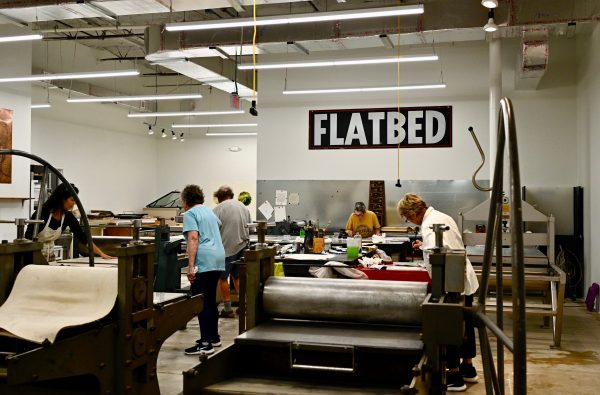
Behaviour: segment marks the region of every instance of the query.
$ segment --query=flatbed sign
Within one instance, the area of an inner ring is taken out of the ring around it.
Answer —
[[[385,148],[397,148],[399,138],[401,148],[419,148],[452,147],[452,106],[430,106],[421,107],[400,108],[400,118],[397,108],[364,109],[324,110],[310,110],[309,115],[309,149],[313,150],[324,149],[362,149]]]

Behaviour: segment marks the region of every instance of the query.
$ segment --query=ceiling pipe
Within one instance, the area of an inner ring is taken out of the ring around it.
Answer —
[[[123,31],[144,30],[149,25],[133,25],[129,26],[121,25],[114,26],[99,26],[89,27],[67,28],[43,29],[35,30],[36,33],[46,34],[51,33],[57,33],[55,34],[64,33],[90,32],[99,31]]]

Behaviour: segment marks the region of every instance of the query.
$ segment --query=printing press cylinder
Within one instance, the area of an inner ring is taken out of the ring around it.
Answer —
[[[421,321],[420,307],[426,296],[428,283],[414,282],[305,278],[279,277],[270,277],[265,284],[263,296],[263,307],[265,312],[272,317],[279,318],[335,321],[403,325],[419,325]]]

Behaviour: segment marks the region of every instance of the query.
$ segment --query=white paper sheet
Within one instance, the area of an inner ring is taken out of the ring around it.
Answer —
[[[276,222],[280,222],[286,220],[286,206],[275,206],[275,220]]]
[[[300,199],[299,193],[290,193],[289,196],[289,204],[292,205],[299,205]]]
[[[270,219],[272,215],[274,210],[272,206],[269,202],[270,201],[265,201],[264,203],[259,206],[259,211],[262,213],[266,220],[268,220]]]
[[[46,340],[54,342],[59,331],[64,328],[86,324],[100,319],[109,314],[116,302],[118,291],[118,270],[97,267],[72,267],[62,266],[28,265],[20,271],[9,297],[0,308],[0,329],[32,342],[41,343]]]
[[[287,205],[288,201],[288,191],[286,190],[276,190],[276,198],[275,205]]]

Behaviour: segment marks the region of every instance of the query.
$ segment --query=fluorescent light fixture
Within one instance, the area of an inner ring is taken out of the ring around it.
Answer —
[[[135,76],[139,75],[139,71],[135,70],[124,70],[122,71],[106,71],[90,72],[68,73],[47,74],[33,75],[21,77],[16,77],[0,78],[0,83],[15,82],[42,81],[78,79],[108,78],[115,77]]]
[[[256,136],[257,134],[257,132],[246,132],[248,133],[240,132],[231,132],[227,133],[207,133],[204,135],[209,136],[219,137],[221,136],[225,137],[226,136]]]
[[[194,99],[198,99],[202,98],[202,94],[174,94],[170,95],[150,95],[128,96],[115,96],[99,97],[77,98],[70,98],[65,101],[72,103],[88,103],[111,102],[115,102],[157,100],[173,100]]]
[[[280,15],[256,18],[256,26],[262,26],[292,24],[331,21],[335,21],[384,17],[421,14],[425,11],[423,5],[412,5],[407,6],[383,7],[379,8],[355,10],[325,12],[288,15]],[[204,30],[215,29],[227,29],[241,27],[249,27],[254,26],[254,22],[253,18],[238,18],[228,20],[170,23],[166,24],[166,31],[173,31]]]
[[[40,34],[32,34],[28,35],[8,36],[6,36],[0,37],[0,43],[13,42],[26,41],[30,41],[39,40],[43,38],[44,37]]]
[[[235,127],[256,127],[259,125],[256,123],[246,123],[242,124],[171,124],[172,128],[214,128]]]
[[[446,84],[424,84],[422,85],[406,85],[398,87],[398,86],[369,87],[359,88],[341,88],[323,89],[301,90],[286,90],[282,92],[285,95],[314,94],[341,93],[375,92],[384,91],[412,90],[431,89],[441,89],[446,87]]]
[[[229,111],[200,111],[178,112],[147,112],[129,113],[127,117],[167,117],[190,116],[200,116],[219,115],[223,115],[244,114],[244,110],[231,110]]]
[[[481,3],[484,7],[489,8],[489,9],[498,7],[498,1],[496,0],[482,0]]]
[[[31,109],[35,109],[50,108],[52,104],[46,103],[43,104],[33,104],[31,105]]]
[[[342,60],[338,59],[326,60],[304,61],[281,63],[261,63],[256,65],[256,70],[265,69],[298,68],[325,67],[340,66],[363,65],[375,64],[396,63],[418,62],[427,61],[438,61],[438,55],[409,55],[411,56],[389,57],[356,59],[350,59]],[[240,64],[237,69],[244,70],[249,70],[253,69],[253,64]]]

